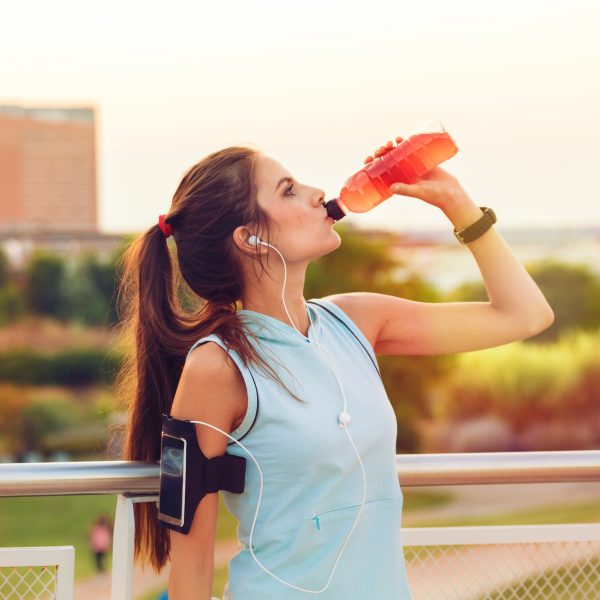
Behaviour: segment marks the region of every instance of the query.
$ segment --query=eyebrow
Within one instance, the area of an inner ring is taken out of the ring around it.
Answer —
[[[290,182],[294,181],[293,180],[293,178],[289,177],[285,176],[287,177],[283,177],[278,183],[275,189],[276,192],[282,184],[287,181]]]

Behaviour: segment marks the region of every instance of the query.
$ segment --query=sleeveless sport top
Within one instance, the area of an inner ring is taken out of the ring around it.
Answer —
[[[241,424],[230,435],[249,449],[263,472],[263,492],[252,541],[255,555],[268,570],[287,582],[314,591],[325,586],[335,562],[359,512],[363,493],[363,475],[353,446],[337,419],[343,407],[343,397],[335,376],[315,345],[317,340],[341,380],[351,418],[348,429],[363,462],[368,484],[363,512],[344,549],[328,589],[315,596],[329,600],[409,600],[411,596],[407,582],[401,536],[402,495],[396,469],[396,418],[380,376],[375,353],[365,336],[344,311],[330,301],[319,299],[306,302],[312,321],[307,338],[279,319],[244,308],[238,312],[245,326],[257,336],[259,343],[249,337],[250,341],[301,403],[254,365],[245,367],[233,348],[228,352],[242,373],[248,396],[247,412]],[[264,571],[252,556],[248,543],[260,492],[260,476],[255,463],[245,450],[230,439],[226,452],[247,458],[244,493],[238,494],[220,490],[226,509],[238,519],[237,534],[241,549],[229,560],[229,579],[222,598],[236,600],[304,600],[312,594],[287,586]],[[212,341],[227,349],[221,339],[215,333],[195,341],[189,353],[197,346]]]

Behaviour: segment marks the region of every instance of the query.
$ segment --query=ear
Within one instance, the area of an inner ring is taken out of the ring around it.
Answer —
[[[252,229],[247,226],[239,226],[234,231],[232,235],[235,244],[244,254],[251,255],[255,255],[259,252],[263,253],[264,247],[261,245],[253,246],[248,243],[249,237],[256,234]],[[258,235],[259,239],[260,235]]]

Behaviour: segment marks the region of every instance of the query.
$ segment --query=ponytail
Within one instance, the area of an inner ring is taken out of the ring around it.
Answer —
[[[244,328],[237,312],[242,294],[241,271],[232,237],[234,227],[251,221],[268,225],[267,215],[258,206],[253,178],[255,150],[244,147],[231,147],[213,153],[189,169],[178,186],[169,215],[162,215],[159,222],[129,244],[118,263],[119,278],[117,304],[119,320],[118,331],[124,356],[115,384],[118,410],[126,414],[126,425],[113,424],[111,434],[123,439],[122,460],[159,463],[160,458],[161,414],[170,414],[174,397],[189,349],[200,338],[217,333],[227,348],[237,351],[245,367],[254,364],[284,387],[293,398],[300,401],[283,383],[269,364],[262,358],[248,338],[261,345],[252,332]],[[158,574],[169,559],[170,541],[168,530],[159,525],[157,506],[153,501],[133,504],[135,523],[134,558],[149,562]],[[173,238],[167,238],[165,232],[173,233]],[[169,239],[174,239],[174,247],[170,246]]]

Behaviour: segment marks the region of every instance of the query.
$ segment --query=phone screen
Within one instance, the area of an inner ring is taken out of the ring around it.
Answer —
[[[185,496],[185,463],[187,444],[185,439],[163,433],[161,437],[160,487],[159,496],[159,518],[164,521],[181,527],[184,522]]]

